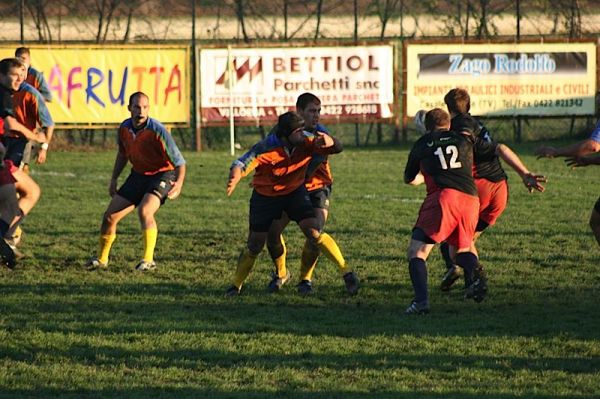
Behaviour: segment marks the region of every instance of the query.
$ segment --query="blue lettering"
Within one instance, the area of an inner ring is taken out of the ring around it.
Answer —
[[[112,88],[113,84],[113,71],[109,69],[109,79],[108,77],[109,83],[109,95],[112,105],[120,101],[120,106],[124,105],[125,96],[125,92],[128,75],[128,67],[124,67],[123,76],[120,90],[119,92],[119,96],[115,98],[113,94]]]
[[[104,102],[94,93],[94,88],[100,85],[104,80],[104,76],[101,70],[92,67],[88,69],[87,77],[86,98],[86,103],[89,104],[91,97],[99,104],[104,108],[105,106]],[[95,84],[93,81],[93,76],[94,74],[100,78]]]

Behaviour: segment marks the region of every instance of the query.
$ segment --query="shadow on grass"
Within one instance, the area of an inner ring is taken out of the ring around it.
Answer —
[[[116,281],[112,283],[84,282],[77,284],[3,284],[0,312],[3,316],[3,327],[8,331],[27,329],[88,334],[104,334],[146,332],[150,334],[174,331],[191,332],[249,333],[266,332],[299,335],[321,335],[359,338],[378,335],[418,334],[436,336],[501,336],[554,337],[562,335],[582,339],[598,339],[600,320],[596,300],[597,290],[593,287],[580,289],[575,292],[567,287],[539,292],[523,292],[522,297],[514,297],[502,287],[497,287],[498,296],[479,304],[463,299],[460,290],[448,294],[432,292],[432,313],[423,317],[411,317],[401,314],[411,298],[401,298],[398,285],[390,284],[363,285],[363,294],[356,297],[346,297],[341,287],[320,287],[314,296],[306,298],[300,297],[291,286],[276,294],[269,294],[259,287],[246,287],[241,296],[227,299],[221,290],[200,285],[150,282],[130,283]]]

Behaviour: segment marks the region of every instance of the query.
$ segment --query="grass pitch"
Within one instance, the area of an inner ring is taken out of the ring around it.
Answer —
[[[402,313],[413,297],[404,254],[424,191],[401,183],[408,149],[350,149],[331,158],[335,180],[330,218],[326,230],[334,236],[361,279],[362,289],[357,297],[348,298],[333,263],[320,259],[315,278],[315,295],[302,299],[292,284],[276,295],[266,293],[271,261],[264,251],[239,298],[223,297],[247,234],[249,178],[241,183],[231,199],[224,195],[230,157],[223,152],[188,153],[188,178],[181,197],[158,212],[159,238],[156,254],[159,269],[143,275],[133,270],[142,252],[141,234],[135,213],[121,223],[108,271],[86,272],[81,267],[96,250],[101,215],[109,201],[107,187],[115,152],[83,153],[51,152],[47,165],[34,167],[32,175],[44,189],[41,202],[25,222],[23,249],[29,256],[15,272],[0,269],[0,398],[271,398],[597,398],[600,391],[600,251],[586,223],[597,196],[600,168],[590,167],[571,171],[559,160],[535,160],[529,146],[516,147],[532,171],[548,174],[547,193],[530,195],[510,170],[511,192],[508,209],[497,224],[481,237],[479,249],[490,278],[490,296],[481,304],[464,300],[459,289],[444,294],[437,289],[444,268],[436,250],[429,261],[432,314],[422,317],[406,317]],[[288,263],[296,284],[303,240],[295,224],[287,229]]]

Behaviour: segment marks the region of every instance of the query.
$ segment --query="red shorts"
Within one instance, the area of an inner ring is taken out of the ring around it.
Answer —
[[[420,209],[418,218],[415,227],[422,229],[427,236],[437,243],[445,241],[457,248],[464,248],[469,247],[473,239],[478,220],[479,206],[479,201],[477,197],[452,189],[442,189],[431,194],[426,197]]]
[[[16,181],[12,174],[14,165],[13,165],[12,161],[5,160],[4,163],[4,168],[0,169],[0,186],[1,186],[9,184],[14,184]]]
[[[478,192],[480,206],[479,211],[479,220],[483,221],[489,225],[493,225],[506,208],[508,199],[508,185],[506,179],[499,182],[492,182],[484,178],[476,179],[475,180]]]

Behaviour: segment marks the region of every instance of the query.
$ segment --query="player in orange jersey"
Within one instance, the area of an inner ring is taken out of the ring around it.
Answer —
[[[240,179],[256,169],[252,183],[254,188],[250,203],[250,230],[246,247],[240,255],[232,285],[227,291],[227,295],[238,295],[267,239],[268,231],[275,220],[280,219],[284,211],[289,218],[297,223],[307,238],[337,264],[344,274],[352,273],[333,238],[321,230],[305,185],[306,174],[313,154],[327,155],[340,152],[342,148],[338,140],[323,133],[314,134],[304,131],[304,119],[296,112],[287,112],[279,117],[276,131],[256,145],[263,148],[251,150],[232,164],[226,193],[230,196]],[[357,283],[355,289],[348,291],[354,295],[358,289]]]
[[[109,194],[112,198],[103,217],[100,233],[100,244],[97,257],[92,258],[85,266],[89,269],[107,268],[110,250],[116,236],[117,226],[120,221],[137,207],[142,230],[144,253],[142,259],[136,266],[136,270],[143,271],[155,269],[154,254],[158,233],[155,214],[167,199],[174,199],[178,197],[183,186],[186,170],[185,161],[172,137],[161,123],[148,116],[149,108],[149,100],[147,95],[141,92],[136,92],[130,96],[128,108],[132,117],[122,123],[118,132],[118,140],[119,148],[114,165],[109,187]],[[131,173],[121,187],[117,191],[117,180],[129,160],[132,165]]]

